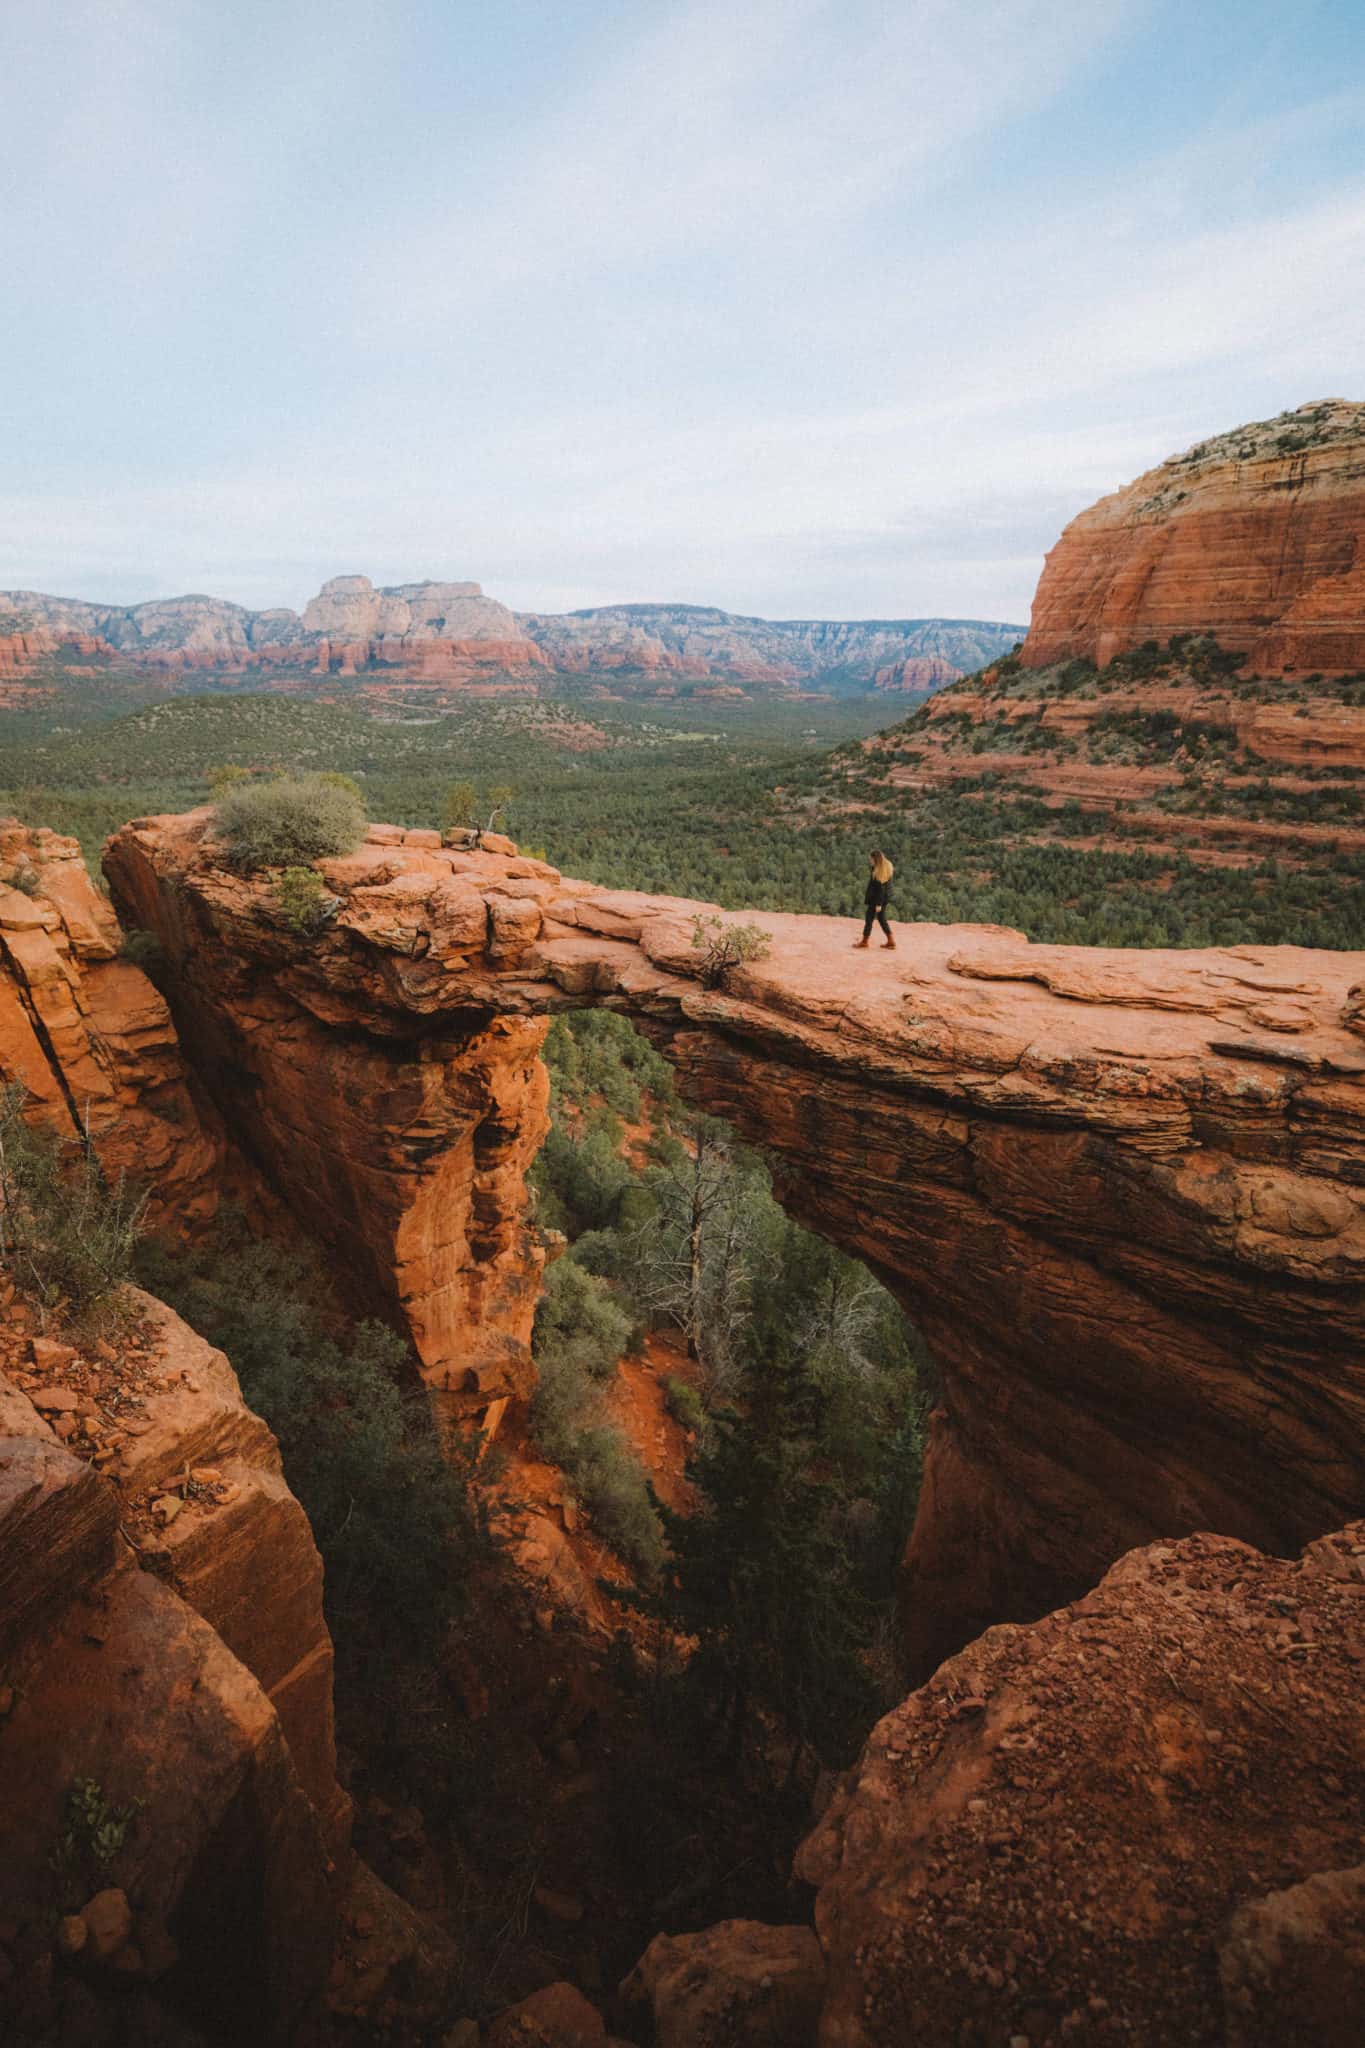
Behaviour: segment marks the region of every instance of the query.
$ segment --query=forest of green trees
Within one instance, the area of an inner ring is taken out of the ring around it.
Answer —
[[[410,826],[445,823],[452,786],[514,787],[503,827],[568,873],[607,884],[689,895],[730,907],[853,915],[859,904],[867,845],[885,845],[898,866],[892,913],[901,920],[1004,923],[1041,940],[1114,945],[1311,944],[1350,948],[1365,943],[1361,856],[1319,847],[1311,858],[1258,856],[1241,865],[1207,865],[1182,846],[1178,808],[1166,843],[1126,845],[1123,815],[1049,808],[1038,798],[992,785],[988,776],[925,792],[890,787],[859,745],[891,712],[881,700],[607,707],[496,700],[426,721],[384,720],[349,707],[241,692],[157,702],[112,719],[67,721],[61,701],[45,713],[0,713],[0,810],[77,835],[94,865],[105,837],[130,817],[207,802],[215,775],[232,764],[261,777],[276,771],[334,770],[357,779],[371,817]],[[1301,795],[1270,806],[1275,815],[1302,817],[1313,805]],[[1335,792],[1321,818],[1346,820]]]
[[[915,1333],[887,1292],[858,1264],[795,1224],[775,1202],[767,1169],[717,1121],[688,1112],[674,1094],[671,1070],[623,1017],[592,1011],[555,1021],[545,1051],[552,1078],[553,1127],[534,1168],[538,1223],[565,1233],[569,1250],[551,1266],[534,1336],[539,1378],[531,1422],[544,1451],[563,1467],[601,1532],[637,1566],[645,1608],[699,1649],[678,1674],[704,1718],[738,1745],[756,1714],[786,1732],[797,1759],[807,1747],[828,1764],[846,1757],[895,1681],[889,1650],[895,1579],[916,1503],[929,1370]],[[693,1430],[692,1478],[702,1509],[686,1517],[662,1507],[602,1400],[619,1358],[659,1327],[677,1333],[696,1374],[668,1388],[677,1417]],[[633,1166],[623,1145],[624,1123],[649,1128],[645,1164]]]

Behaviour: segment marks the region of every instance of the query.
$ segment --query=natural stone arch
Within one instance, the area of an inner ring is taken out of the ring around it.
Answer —
[[[524,1174],[545,1132],[546,1082],[538,1051],[552,1013],[591,1004],[629,1013],[671,1058],[685,1098],[725,1118],[772,1160],[780,1197],[799,1219],[869,1264],[911,1312],[940,1364],[943,1386],[906,1573],[906,1635],[921,1670],[994,1620],[1027,1618],[1091,1585],[1117,1554],[1151,1538],[1209,1527],[1284,1553],[1365,1508],[1365,1048],[1358,996],[1365,958],[1287,948],[1140,954],[1036,946],[997,928],[910,927],[896,956],[850,956],[851,928],[831,919],[769,916],[771,955],[703,988],[689,936],[697,905],[599,890],[512,854],[442,847],[437,835],[376,827],[358,855],[320,864],[339,906],[323,937],[302,940],[283,926],[268,881],[237,878],[214,863],[206,813],[135,823],[111,844],[107,870],[124,916],[160,934],[172,1003],[188,1059],[276,1190],[371,1298],[408,1321],[436,1405],[497,1418],[530,1391],[529,1337],[543,1255],[524,1217]]]

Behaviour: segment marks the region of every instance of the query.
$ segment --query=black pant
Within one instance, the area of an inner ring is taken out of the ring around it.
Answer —
[[[874,921],[879,924],[887,939],[892,937],[885,904],[875,906],[870,904],[866,906],[865,926],[863,936],[864,941],[869,940],[873,927]]]

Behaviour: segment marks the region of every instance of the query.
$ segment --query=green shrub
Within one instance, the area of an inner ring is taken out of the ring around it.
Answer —
[[[744,962],[765,959],[771,950],[771,936],[752,923],[728,924],[718,915],[698,915],[693,920],[692,947],[702,953],[701,978],[707,987],[719,986],[729,969]]]
[[[680,1426],[690,1431],[699,1432],[704,1425],[705,1411],[700,1395],[692,1385],[676,1376],[668,1376],[664,1382],[665,1401],[668,1412]]]
[[[46,1311],[63,1311],[97,1326],[117,1314],[118,1294],[131,1275],[135,1245],[144,1227],[146,1196],[130,1187],[122,1175],[113,1181],[106,1175],[88,1138],[64,1142],[26,1123],[22,1114],[25,1091],[17,1085],[0,1090],[0,1255]]]
[[[159,937],[149,930],[135,928],[124,932],[120,944],[120,957],[150,974],[162,964],[165,956]]]
[[[535,1319],[534,1344],[537,1360],[567,1360],[591,1381],[608,1382],[631,1343],[634,1324],[601,1278],[585,1270],[570,1254],[551,1264]]]
[[[378,1323],[341,1324],[328,1304],[326,1285],[304,1259],[250,1238],[239,1218],[227,1215],[211,1244],[189,1253],[149,1244],[140,1263],[145,1283],[230,1358],[248,1400],[279,1437],[286,1476],[307,1514],[325,1564],[326,1607],[337,1636],[338,1653],[359,1666],[429,1646],[460,1610],[469,1566],[479,1543],[467,1486],[475,1445],[438,1443],[425,1394],[418,1389],[404,1343]]]
[[[632,1178],[630,1166],[619,1155],[619,1126],[613,1116],[593,1119],[579,1138],[555,1122],[536,1160],[531,1177],[538,1196],[538,1219],[544,1224],[576,1234],[581,1231],[600,1229],[616,1221],[617,1207]]]
[[[279,778],[266,782],[234,785],[215,807],[215,823],[230,864],[247,872],[267,867],[296,867],[325,856],[350,853],[363,841],[366,827],[365,807],[354,786],[321,776]]]
[[[553,1099],[585,1107],[594,1096],[601,1096],[608,1108],[631,1122],[641,1116],[643,1091],[666,1103],[674,1098],[673,1070],[641,1035],[630,1019],[608,1011],[585,1011],[556,1019],[546,1040],[542,1055],[551,1074]]]
[[[327,921],[328,907],[332,900],[320,875],[313,868],[298,866],[287,867],[276,886],[275,894],[285,922],[291,930],[302,935],[311,936],[319,932]]]
[[[647,1575],[657,1569],[661,1556],[661,1538],[644,1471],[620,1430],[604,1414],[600,1388],[610,1380],[634,1333],[631,1319],[602,1280],[581,1267],[572,1256],[565,1256],[550,1267],[533,1335],[539,1382],[531,1406],[532,1431],[544,1455],[562,1468],[582,1506],[605,1541]]]
[[[121,1853],[141,1806],[140,1800],[123,1807],[113,1807],[97,1780],[81,1777],[71,1780],[64,1803],[62,1829],[49,1860],[60,1887],[61,1903],[74,1912],[94,1892],[110,1883],[110,1868]]]
[[[538,1359],[539,1379],[531,1410],[532,1431],[543,1454],[562,1469],[583,1509],[605,1541],[646,1576],[656,1573],[662,1559],[662,1536],[644,1470],[619,1428],[604,1417],[599,1390],[569,1352],[550,1353]]]

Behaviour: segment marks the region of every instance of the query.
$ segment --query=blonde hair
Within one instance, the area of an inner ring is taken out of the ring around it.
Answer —
[[[886,884],[893,878],[894,868],[892,863],[885,854],[878,850],[872,853],[872,870],[874,878],[879,884]]]

